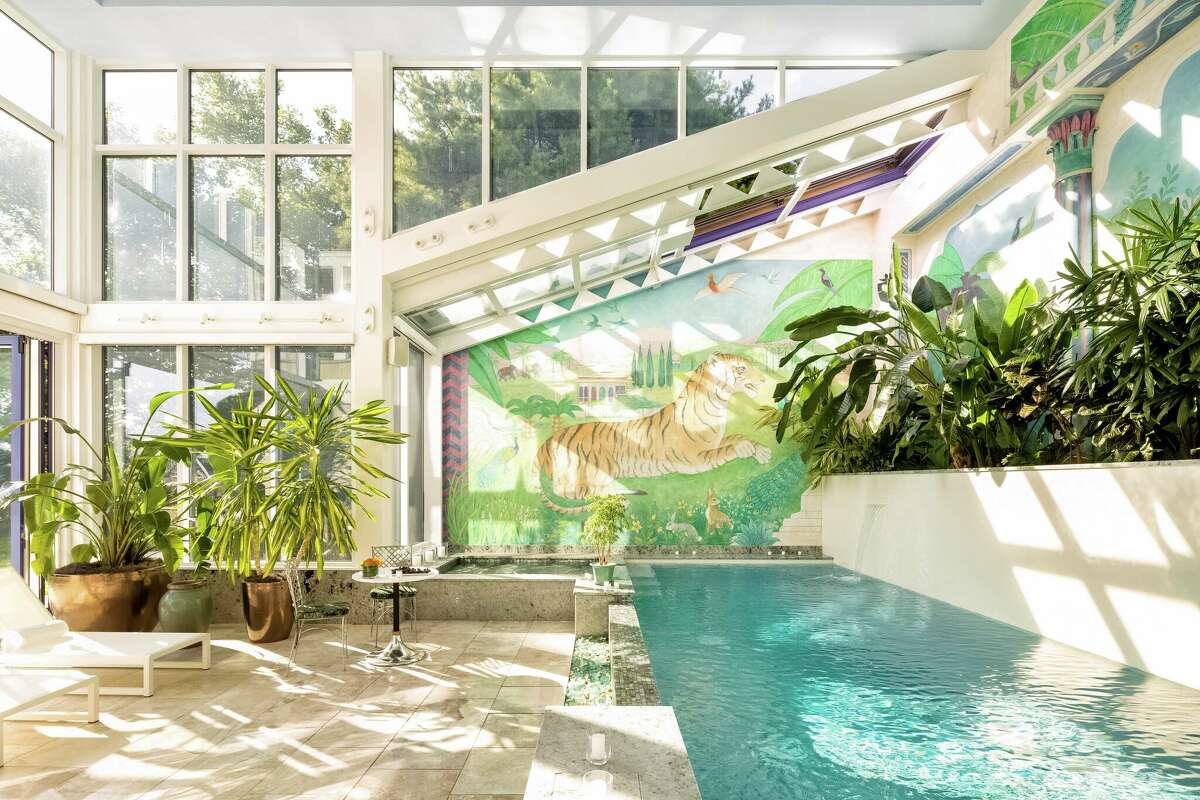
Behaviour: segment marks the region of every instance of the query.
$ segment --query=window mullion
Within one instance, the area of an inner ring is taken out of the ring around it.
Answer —
[[[687,134],[687,124],[686,120],[687,110],[687,99],[686,95],[688,60],[681,60],[678,67],[677,82],[677,140],[683,139]]]
[[[481,79],[482,97],[481,120],[481,153],[482,169],[481,173],[482,203],[487,205],[491,200],[491,161],[490,157],[491,139],[491,66],[488,62],[482,65]]]
[[[580,103],[581,107],[580,124],[580,172],[586,172],[588,168],[588,70],[589,62],[583,61],[580,65]]]
[[[187,67],[181,65],[176,72],[176,148],[175,152],[176,170],[176,301],[184,301],[190,299],[190,281],[191,193],[190,178],[191,172],[189,158],[184,147],[190,140],[190,74]],[[184,364],[184,358],[177,354],[179,364]],[[184,381],[186,389],[186,372],[184,372]]]
[[[275,67],[267,67],[264,76],[265,85],[264,164],[264,300],[272,302],[278,299],[277,279],[278,275],[277,261],[278,253],[277,230],[278,213],[277,206],[277,170],[275,144],[277,140],[277,105],[278,83]]]

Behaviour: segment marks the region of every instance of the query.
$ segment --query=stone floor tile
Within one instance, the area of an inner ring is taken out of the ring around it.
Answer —
[[[446,800],[459,775],[459,770],[429,770],[383,769],[373,767],[367,771],[347,795],[347,800]]]
[[[514,714],[490,713],[485,720],[479,734],[474,743],[474,748],[531,748],[536,747],[543,718],[543,714]]]
[[[491,748],[472,749],[452,791],[454,795],[473,794],[520,794],[524,792],[534,754],[534,748],[495,749]]]
[[[546,706],[563,704],[565,693],[563,687],[535,686],[537,687],[505,686],[498,692],[497,696],[490,709],[494,712],[523,713],[541,713]]]

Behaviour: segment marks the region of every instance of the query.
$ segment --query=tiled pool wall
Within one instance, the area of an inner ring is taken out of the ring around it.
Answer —
[[[696,545],[687,547],[673,546],[628,546],[615,548],[614,555],[628,559],[782,559],[814,560],[825,558],[822,545],[780,545],[759,547],[707,546]],[[595,554],[594,548],[580,545],[504,545],[491,545],[449,546],[449,552],[469,556],[511,556],[516,557],[549,556],[591,558]]]

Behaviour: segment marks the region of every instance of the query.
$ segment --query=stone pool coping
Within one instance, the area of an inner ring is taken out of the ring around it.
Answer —
[[[583,793],[582,776],[594,768],[584,760],[589,734],[603,732],[613,756],[602,768],[613,776],[613,785],[607,796],[638,798],[645,800],[701,800],[699,789],[673,709],[667,706],[547,706],[524,795],[524,800],[551,800],[555,798],[589,796]]]
[[[608,607],[610,657],[611,661],[614,704],[618,706],[656,706],[662,703],[635,607],[628,604],[615,604]]]

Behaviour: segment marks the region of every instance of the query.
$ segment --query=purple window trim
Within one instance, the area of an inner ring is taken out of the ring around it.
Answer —
[[[912,168],[928,151],[940,137],[935,136],[921,142],[895,167],[884,172],[822,193],[798,202],[789,216],[862,192],[897,181],[905,177]],[[694,237],[685,250],[689,252],[713,242],[771,222],[778,217],[778,210],[772,210],[721,227]]]

